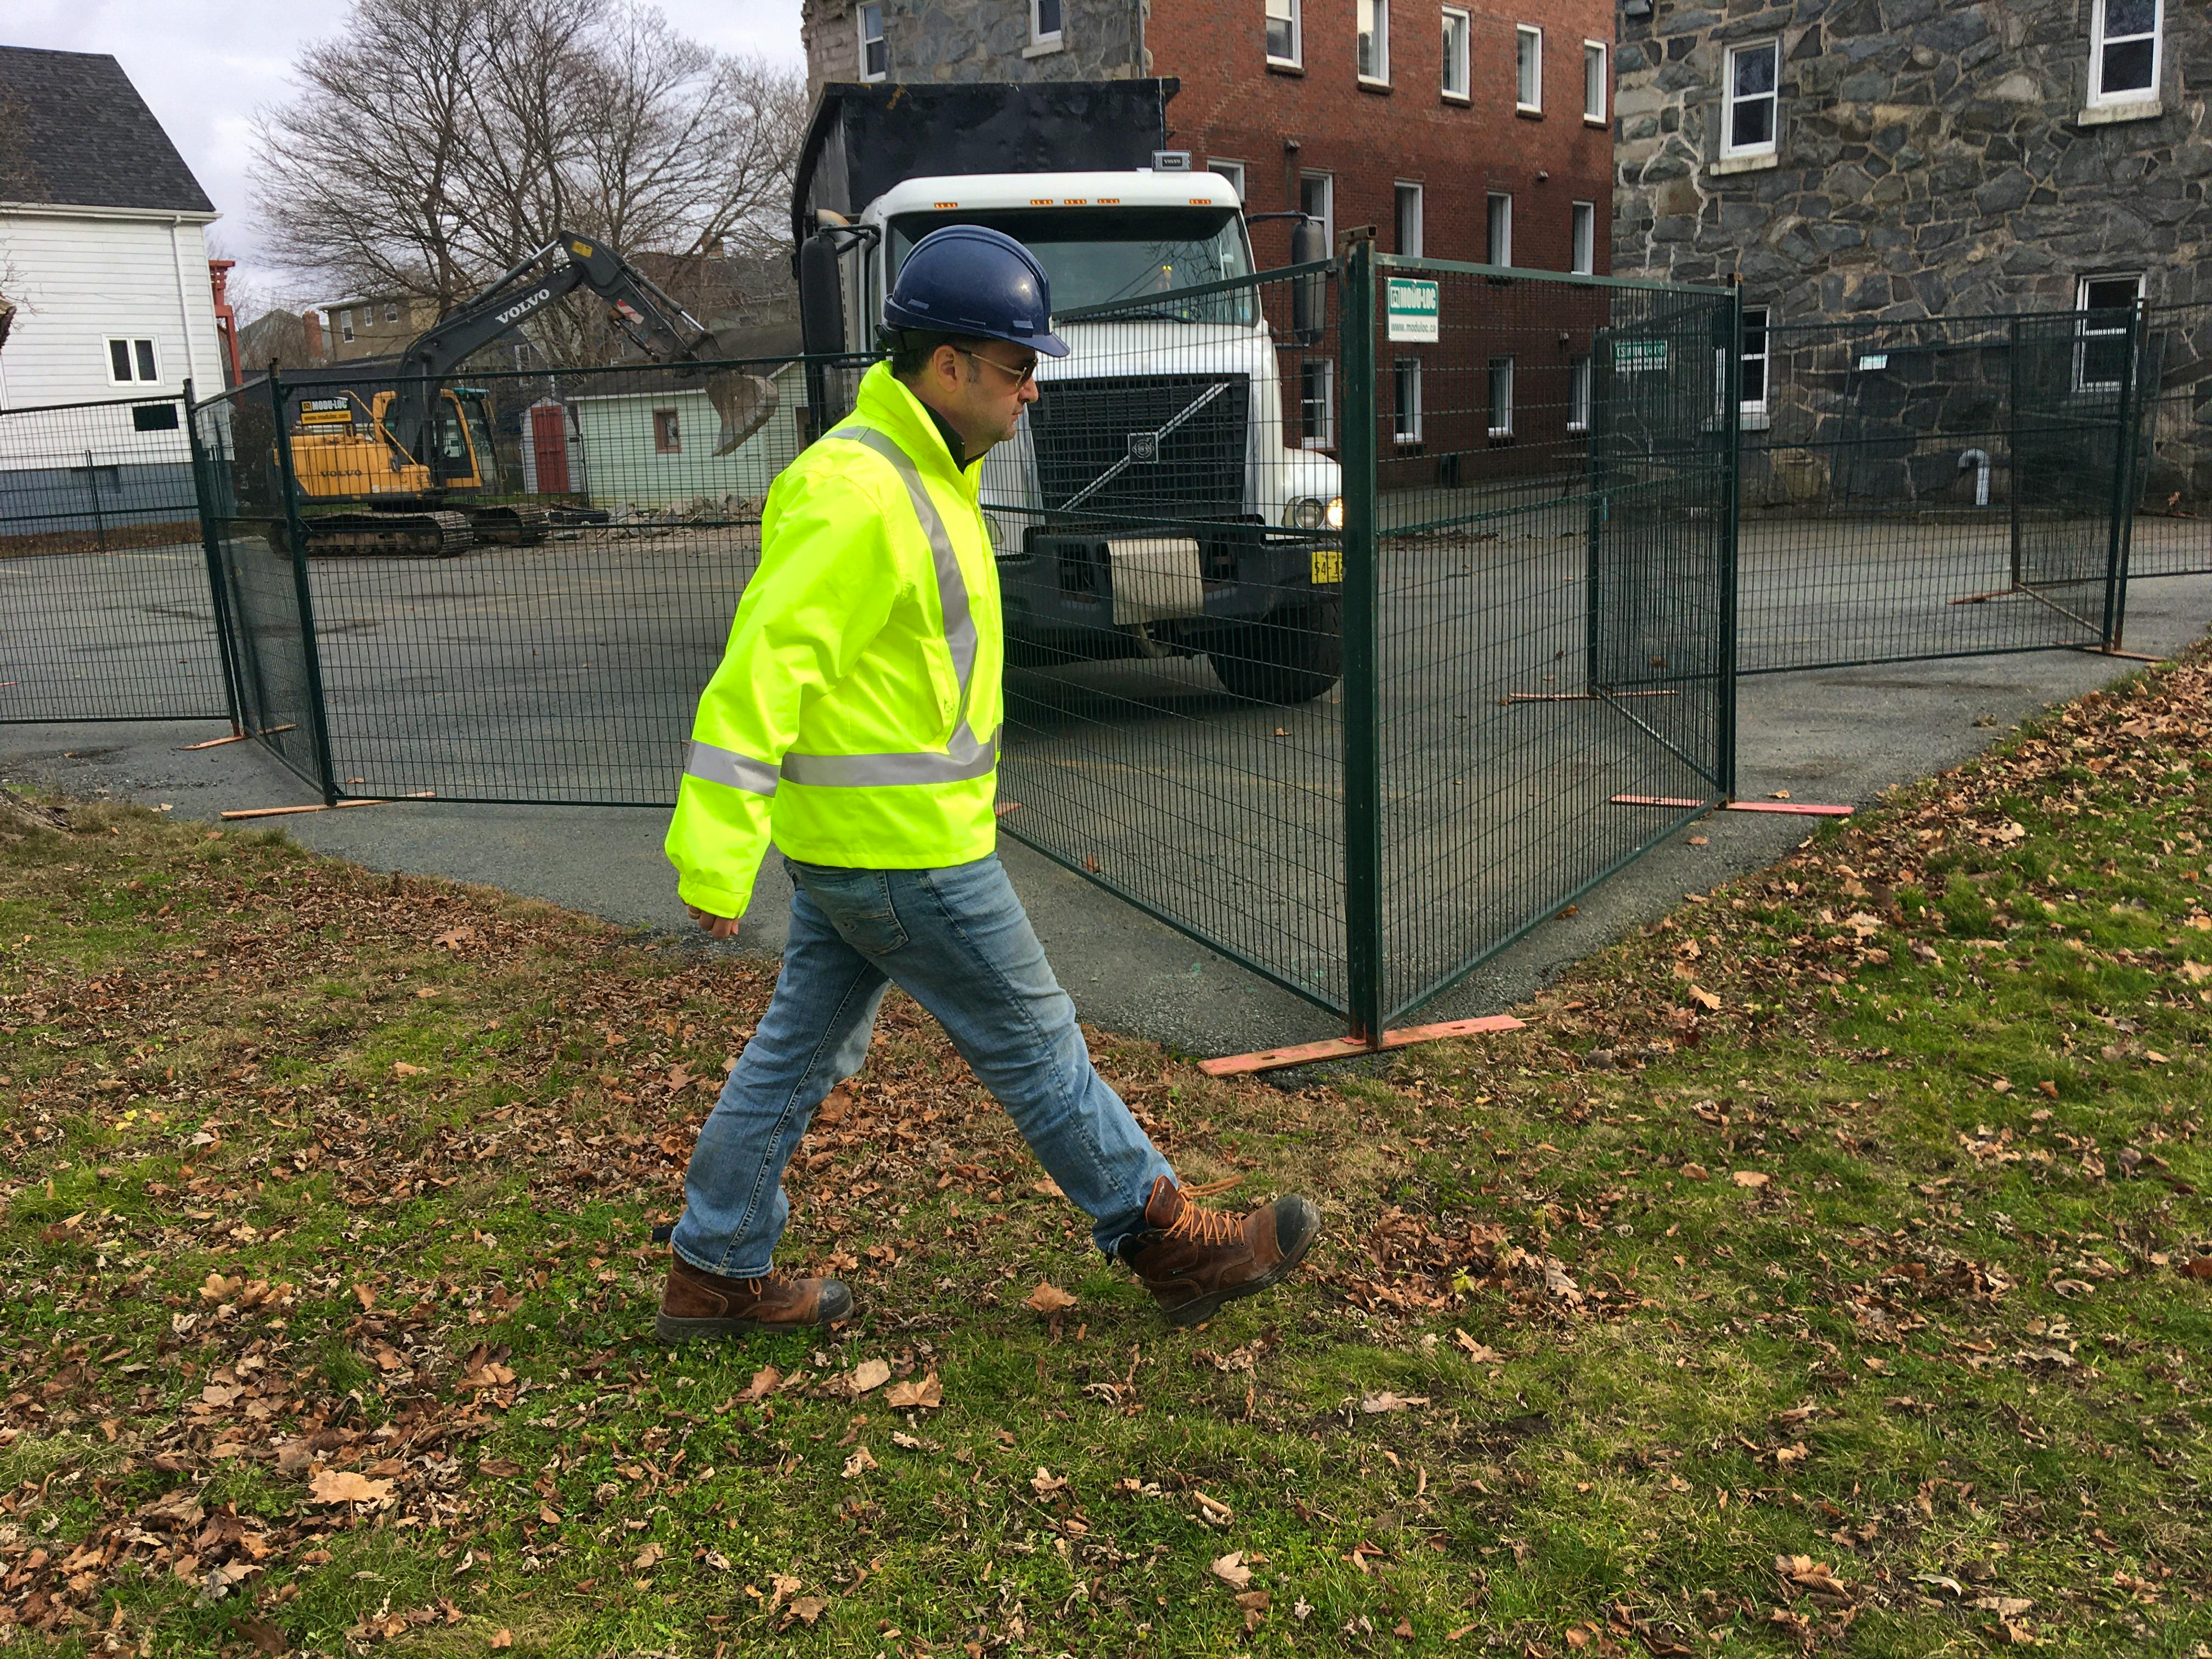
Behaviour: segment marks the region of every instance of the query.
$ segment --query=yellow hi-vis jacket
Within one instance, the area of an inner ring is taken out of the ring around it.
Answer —
[[[761,562],[737,610],[725,658],[702,694],[666,846],[684,902],[714,916],[742,915],[769,840],[799,862],[866,868],[926,868],[973,861],[995,848],[995,768],[1003,714],[1000,592],[974,471],[960,471],[927,411],[882,362],[862,378],[853,416],[804,452],[774,483],[763,511]]]

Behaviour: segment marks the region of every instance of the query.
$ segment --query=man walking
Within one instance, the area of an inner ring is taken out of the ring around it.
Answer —
[[[977,465],[1036,398],[1036,356],[1068,349],[1050,330],[1047,274],[1021,244],[993,230],[964,225],[937,231],[913,248],[884,309],[893,355],[863,377],[854,416],[807,449],[774,483],[763,513],[762,562],[738,607],[726,657],[703,694],[667,848],[690,913],[716,939],[733,933],[771,836],[785,856],[794,891],[785,957],[770,1006],[733,1070],[692,1154],[655,1330],[664,1342],[827,1324],[851,1311],[851,1293],[839,1280],[778,1274],[770,1257],[788,1218],[781,1173],[828,1090],[861,1067],[886,985],[896,983],[937,1018],[1062,1191],[1092,1218],[1095,1243],[1133,1268],[1173,1322],[1189,1325],[1287,1275],[1318,1233],[1319,1211],[1306,1198],[1285,1195],[1239,1217],[1194,1205],[1127,1107],[1094,1071],[1074,1014],[995,855],[995,769],[1002,715],[1002,623],[995,565],[978,496]]]

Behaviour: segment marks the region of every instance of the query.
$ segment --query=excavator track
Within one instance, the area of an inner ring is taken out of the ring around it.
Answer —
[[[539,545],[547,539],[551,529],[550,515],[544,506],[534,503],[515,503],[469,507],[467,515],[478,540],[500,545],[525,547]]]
[[[459,512],[427,510],[405,512],[370,512],[322,515],[307,520],[310,556],[361,556],[417,557],[447,557],[466,551],[477,539],[467,515]]]

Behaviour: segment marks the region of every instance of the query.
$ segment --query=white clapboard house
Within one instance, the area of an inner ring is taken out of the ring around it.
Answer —
[[[0,46],[0,290],[19,307],[0,356],[0,535],[40,534],[172,520],[192,501],[188,442],[173,400],[189,378],[204,398],[224,386],[204,228],[217,216],[209,198],[113,56]]]

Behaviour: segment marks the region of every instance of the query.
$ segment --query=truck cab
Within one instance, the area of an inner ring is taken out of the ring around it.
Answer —
[[[1269,702],[1306,701],[1337,678],[1341,472],[1334,458],[1303,441],[1296,394],[1285,394],[1283,358],[1300,343],[1289,323],[1292,283],[1257,285],[1249,232],[1233,187],[1216,173],[1188,172],[1187,158],[1152,149],[1170,82],[1121,82],[1096,88],[1109,101],[1144,85],[1168,88],[1118,135],[1091,127],[1060,146],[1081,161],[1139,149],[1151,165],[1054,170],[942,171],[870,179],[872,124],[852,119],[833,132],[834,145],[814,143],[842,93],[866,117],[879,87],[827,88],[800,169],[800,208],[812,222],[799,255],[801,308],[811,349],[860,351],[876,343],[885,297],[915,245],[951,224],[981,224],[1019,240],[1045,267],[1066,356],[1039,362],[1037,398],[1016,434],[982,462],[980,490],[1000,567],[1010,654],[1019,664],[1205,653],[1229,690]],[[843,209],[823,204],[814,163],[830,149],[851,178],[876,185]],[[851,374],[817,368],[810,392],[818,431],[849,407]],[[1017,106],[1036,89],[969,85],[957,88],[900,88],[906,100],[939,91],[970,102],[997,91]],[[1006,157],[982,138],[948,142],[948,159]],[[911,121],[957,134],[957,125],[915,109]],[[1053,132],[1030,126],[1026,147],[1051,152]]]

